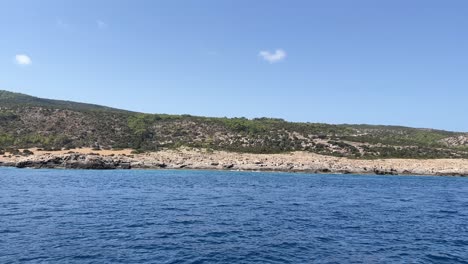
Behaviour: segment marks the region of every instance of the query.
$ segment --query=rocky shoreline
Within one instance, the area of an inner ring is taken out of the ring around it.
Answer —
[[[84,153],[87,151],[70,151],[66,153],[42,153],[26,156],[6,156],[0,157],[0,166],[5,166],[21,168],[50,168],[73,169],[185,169],[220,170],[265,171],[324,173],[357,174],[398,175],[435,175],[468,176],[468,160],[462,159],[441,159],[423,160],[401,159],[358,160],[326,156],[303,152],[295,152],[283,154],[252,154],[217,151],[209,151],[201,149],[181,149],[179,150],[169,150],[140,154],[130,154],[130,151],[124,152],[108,152]]]

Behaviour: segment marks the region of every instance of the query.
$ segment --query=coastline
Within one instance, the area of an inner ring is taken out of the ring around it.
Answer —
[[[468,176],[468,159],[386,159],[366,160],[352,159],[320,155],[307,152],[296,152],[277,154],[260,154],[238,153],[219,151],[210,151],[203,149],[193,149],[183,148],[176,150],[167,150],[138,154],[132,154],[130,149],[118,150],[95,150],[84,148],[50,152],[34,149],[30,149],[34,154],[26,156],[16,156],[7,154],[0,157],[0,166],[6,167],[29,168],[82,169],[184,169],[207,170],[224,170],[245,171],[296,172],[333,174],[364,174],[387,175],[417,175],[452,176]]]

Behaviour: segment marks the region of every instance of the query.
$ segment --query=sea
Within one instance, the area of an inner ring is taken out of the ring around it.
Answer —
[[[468,177],[343,175],[254,172],[179,170],[59,170],[0,168],[0,263],[468,263]]]

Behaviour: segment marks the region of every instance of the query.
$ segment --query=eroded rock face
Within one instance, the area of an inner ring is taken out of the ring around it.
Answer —
[[[65,155],[55,156],[51,155],[39,157],[32,157],[25,160],[18,161],[15,165],[15,167],[20,168],[56,168],[79,169],[97,169],[101,170],[106,169],[130,169],[131,167],[130,162],[118,159],[113,159],[110,157],[104,157],[93,155],[72,154],[70,155]]]
[[[17,163],[16,162],[15,167],[20,168],[24,168],[37,167],[41,167],[41,163],[40,162],[30,161],[22,161]]]
[[[447,145],[451,147],[463,146],[467,146],[468,144],[468,135],[457,135],[459,136],[450,137],[440,140],[441,143],[445,143]]]

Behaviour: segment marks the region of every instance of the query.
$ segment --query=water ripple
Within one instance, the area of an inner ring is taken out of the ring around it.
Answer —
[[[102,171],[24,170],[0,168],[0,263],[275,263],[468,263],[468,178],[440,177],[331,175],[197,171]]]

